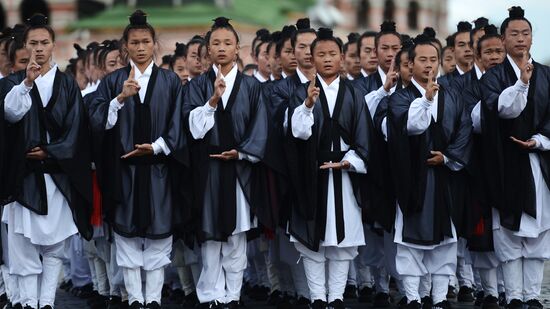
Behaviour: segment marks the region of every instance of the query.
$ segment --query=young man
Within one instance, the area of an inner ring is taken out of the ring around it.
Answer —
[[[362,97],[354,91],[348,80],[339,78],[342,58],[341,43],[333,37],[332,30],[321,28],[311,46],[311,52],[318,76],[306,87],[298,87],[293,97],[289,112],[288,134],[289,168],[292,184],[291,202],[293,206],[289,224],[289,229],[293,241],[302,258],[312,301],[312,308],[326,308],[327,304],[332,308],[344,308],[343,297],[350,263],[357,255],[357,247],[365,243],[361,218],[361,195],[355,189],[364,179],[369,148],[370,130],[368,126],[368,114]],[[328,266],[328,285],[326,279],[326,266]]]
[[[108,212],[107,216],[115,233],[117,264],[123,271],[124,282],[128,295],[130,308],[160,308],[161,292],[164,279],[164,267],[170,263],[173,226],[181,220],[177,208],[186,206],[184,202],[176,199],[177,188],[172,173],[179,162],[186,164],[185,139],[182,129],[181,117],[182,87],[180,79],[172,72],[157,67],[152,60],[156,37],[154,28],[146,22],[146,14],[139,10],[130,15],[130,23],[124,30],[123,41],[130,60],[130,66],[115,71],[102,80],[96,92],[92,96],[89,109],[91,128],[102,140],[101,157],[96,162],[99,180],[102,185],[103,206]],[[141,269],[145,272],[145,291],[142,291]],[[183,202],[184,206],[174,207]]]
[[[472,29],[471,23],[464,21],[462,21],[457,24],[457,32],[453,36],[453,47],[454,55],[456,63],[456,69],[449,74],[443,76],[438,79],[438,83],[448,88],[448,87],[452,85],[452,81],[453,79],[462,75],[466,72],[470,71],[472,67],[474,58],[472,47],[470,44],[470,32]]]
[[[508,308],[522,308],[526,304],[530,309],[543,308],[539,300],[545,260],[550,258],[550,247],[546,245],[550,238],[550,212],[545,202],[550,196],[548,182],[543,175],[547,175],[549,159],[547,155],[548,145],[548,93],[550,86],[548,79],[548,68],[533,61],[529,53],[532,43],[532,28],[521,7],[512,7],[509,11],[509,17],[502,22],[501,31],[507,55],[503,62],[487,72],[482,79],[482,103],[488,112],[482,118],[482,131],[484,143],[490,143],[490,161],[486,162],[493,180],[490,184],[490,199],[494,202],[493,219],[493,232],[495,252],[502,265]]]
[[[359,38],[359,33],[350,33],[348,36],[348,42],[343,46],[344,60],[344,65],[346,76],[349,80],[353,80],[358,78],[362,76],[361,71],[361,65],[359,56],[357,48],[357,42]]]
[[[187,43],[186,58],[186,65],[189,71],[189,81],[194,78],[202,74],[203,70],[203,66],[200,60],[199,49],[202,44],[204,44],[204,38],[200,36],[196,35]]]
[[[47,18],[42,15],[35,15],[29,19],[29,26],[24,35],[24,41],[31,55],[27,69],[7,77],[2,105],[5,121],[12,124],[10,135],[17,138],[10,141],[11,155],[7,172],[15,185],[11,194],[13,203],[7,205],[3,213],[3,222],[8,224],[9,265],[11,274],[17,278],[20,304],[27,308],[53,308],[59,275],[65,251],[65,240],[78,232],[89,240],[93,234],[90,223],[91,203],[91,180],[87,130],[84,119],[85,115],[79,89],[74,80],[58,70],[57,66],[52,60],[52,53],[55,47],[55,33],[47,24]]]
[[[398,204],[396,211],[394,240],[397,245],[395,259],[396,269],[401,279],[410,308],[421,308],[419,290],[421,277],[430,274],[432,283],[431,294],[434,308],[451,308],[446,299],[449,278],[456,270],[456,247],[457,235],[453,224],[451,186],[450,178],[468,162],[469,146],[469,137],[471,130],[469,119],[463,112],[463,106],[458,96],[452,89],[441,88],[435,83],[439,62],[439,51],[423,34],[415,38],[416,45],[408,52],[413,75],[412,82],[407,88],[396,91],[389,99],[386,125],[382,129],[388,141],[388,150]]]
[[[368,31],[363,33],[360,37],[357,42],[357,51],[358,51],[361,64],[361,71],[362,77],[366,77],[371,74],[375,72],[378,65],[378,59],[376,54],[375,43],[375,38],[377,33],[372,31]]]

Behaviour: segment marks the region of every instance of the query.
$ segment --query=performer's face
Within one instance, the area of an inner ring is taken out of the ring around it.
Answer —
[[[88,80],[86,76],[85,71],[84,61],[80,58],[76,63],[76,74],[75,79],[78,85],[81,90],[85,89],[87,84],[88,84]]]
[[[438,71],[439,59],[439,54],[437,50],[434,46],[430,45],[426,45],[422,44],[415,47],[416,56],[410,63],[412,66],[412,73],[414,78],[419,82],[424,83],[428,83],[428,77],[431,70],[433,73],[433,77],[437,76]]]
[[[457,64],[464,66],[468,66],[472,63],[473,59],[473,52],[472,47],[470,44],[470,36],[469,32],[461,32],[456,35],[454,49],[455,53],[455,57]]]
[[[120,59],[119,61],[120,56],[120,52],[117,50],[113,50],[108,53],[105,58],[105,74],[108,74],[122,67],[120,64]]]
[[[272,44],[270,49],[269,52],[269,58],[270,68],[272,73],[276,78],[280,78],[282,68],[281,67],[280,59],[281,58],[276,55],[276,48],[275,44]]]
[[[283,69],[283,71],[288,72],[293,72],[296,70],[297,66],[297,61],[291,44],[291,40],[288,38],[285,42],[281,51],[280,59],[281,61],[281,65]]]
[[[346,52],[344,56],[345,69],[347,73],[353,76],[354,78],[358,77],[361,73],[361,68],[359,56],[357,52],[357,44],[353,43],[349,44]]]
[[[258,70],[260,72],[265,76],[269,76],[270,73],[271,75],[271,70],[269,60],[269,56],[267,52],[267,49],[268,43],[261,43],[261,44],[259,48],[259,53],[257,58]]]
[[[15,53],[15,57],[14,62],[12,65],[12,71],[15,72],[26,69],[27,66],[29,61],[30,55],[28,50],[24,48],[20,48],[22,49],[18,49]]]
[[[210,38],[209,45],[209,53],[212,61],[217,65],[226,65],[235,62],[239,49],[236,36],[232,31],[224,28],[220,28],[213,31]]]
[[[38,28],[29,31],[27,37],[26,46],[30,54],[34,49],[35,55],[35,60],[38,65],[43,65],[47,63],[51,60],[52,53],[55,46],[55,44],[50,34],[47,30],[42,28]]]
[[[178,57],[175,61],[174,60],[173,71],[177,74],[181,81],[183,85],[184,84],[188,82],[189,74],[189,70],[187,69],[186,62],[186,58],[184,57]]]
[[[409,60],[408,53],[406,52],[402,52],[400,56],[400,64],[398,69],[399,75],[402,80],[405,84],[409,83],[412,77],[412,73],[409,64]]]
[[[313,41],[317,38],[315,33],[301,33],[297,35],[295,44],[294,53],[299,66],[300,67],[306,69],[310,69],[313,67],[311,51],[311,45]]]
[[[378,60],[378,63],[384,72],[388,72],[392,62],[396,55],[401,49],[401,45],[400,38],[393,34],[385,34],[380,37],[378,41],[378,45],[376,51],[377,56]]]
[[[372,37],[367,37],[362,39],[361,49],[359,52],[360,60],[362,69],[363,69],[370,74],[376,71],[378,63],[378,59],[376,54],[375,45],[375,38],[371,36]]]
[[[478,42],[481,37],[485,34],[485,32],[482,28],[481,30],[478,30],[472,35],[473,45],[472,45],[474,53],[477,51]]]
[[[443,54],[442,66],[444,74],[446,74],[450,73],[456,69],[456,63],[454,55],[454,52],[452,48],[446,48]]]
[[[485,70],[487,70],[495,66],[503,61],[505,57],[505,53],[504,46],[502,40],[496,37],[491,38],[481,42],[481,47],[480,56],[481,62]]]
[[[192,77],[195,77],[201,74],[203,70],[203,66],[200,60],[199,54],[199,50],[200,44],[198,43],[194,43],[196,44],[189,45],[188,48],[188,52],[186,60],[186,65],[189,71],[189,75]]]
[[[135,63],[139,65],[144,64],[148,64],[152,60],[154,52],[155,43],[152,34],[149,30],[145,29],[134,29],[129,32],[128,36],[128,40],[125,45],[127,49],[129,58]]]
[[[504,36],[504,43],[506,51],[509,54],[513,57],[521,57],[525,52],[529,52],[532,44],[532,32],[530,27],[526,20],[513,20],[509,22],[508,26],[505,31]]]
[[[313,59],[316,71],[320,75],[325,78],[328,77],[333,77],[336,75],[340,74],[341,64],[343,60],[343,56],[338,45],[335,42],[326,40],[328,41],[319,41],[315,47],[313,54]]]

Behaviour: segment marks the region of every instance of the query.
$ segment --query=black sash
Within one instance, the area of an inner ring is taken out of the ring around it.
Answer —
[[[151,164],[155,164],[157,160],[162,160],[162,158],[157,158],[150,156],[145,156],[140,158],[132,158],[129,160],[122,160],[126,163],[135,165],[134,190],[134,203],[133,222],[136,224],[139,231],[145,230],[150,224],[152,215],[150,206],[151,202],[150,194],[151,188]],[[151,121],[151,117],[150,102],[154,89],[158,72],[157,66],[153,64],[152,72],[147,87],[144,102],[142,102],[138,93],[134,95],[133,100],[135,115],[133,131],[133,144],[150,144],[152,141],[151,130],[152,126]],[[150,164],[146,164],[148,160]]]
[[[332,115],[330,113],[326,96],[322,86],[320,87],[320,93],[319,97],[321,104],[324,119],[322,131],[319,143],[318,163],[321,165],[325,162],[340,162],[346,153],[341,150],[341,140],[342,134],[338,119],[342,108],[345,90],[345,83],[340,83],[335,105]],[[340,169],[332,169],[334,193],[337,239],[338,243],[342,242],[345,237],[345,233],[343,211],[342,174]],[[319,170],[320,181],[318,182],[319,188],[318,192],[320,205],[324,206],[319,213],[325,219],[322,221],[326,222],[326,210],[328,190],[329,170]],[[321,85],[320,81],[316,78],[316,84]],[[324,241],[324,231],[320,236]]]

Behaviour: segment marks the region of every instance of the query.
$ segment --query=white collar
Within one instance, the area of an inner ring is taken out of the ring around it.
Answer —
[[[323,88],[324,89],[338,89],[340,81],[340,76],[338,75],[336,79],[335,79],[329,86],[319,74],[317,74],[317,76],[320,81]]]
[[[254,74],[254,77],[261,83],[263,83],[267,81],[267,79],[263,77],[261,73],[260,72],[256,70]]]
[[[235,79],[238,71],[238,66],[235,64],[233,64],[233,66],[229,73],[225,76],[224,76],[222,72],[222,78],[226,81],[231,81]],[[214,65],[212,66],[215,74],[216,75],[218,74],[218,70],[217,66]]]
[[[478,81],[483,76],[484,72],[483,73],[474,61],[474,67]]]
[[[306,83],[310,80],[305,76],[305,73],[304,75],[298,67],[296,70],[296,74],[298,74],[298,76],[302,84],[305,83]]]
[[[282,80],[283,79],[287,78],[288,76],[283,70],[281,76],[282,76]]]
[[[517,64],[515,62],[509,54],[507,54],[507,57],[512,66],[515,73],[518,79],[519,79],[521,75],[521,71]],[[528,62],[531,63],[532,63],[533,59],[531,57]]]
[[[361,69],[361,73],[363,77],[367,77],[368,75],[368,74],[362,67]]]
[[[347,76],[348,80],[354,80],[354,77],[350,74],[348,72]]]
[[[50,63],[51,67],[49,71],[45,74],[44,75],[40,75],[38,78],[52,79],[54,78],[58,67],[56,63]]]
[[[147,77],[151,76],[152,72],[153,64],[154,66],[154,61],[152,60],[143,73],[140,71],[132,60],[130,60],[130,63],[133,67],[134,65],[134,71],[135,77],[133,78],[137,79],[143,76],[146,77]]]
[[[458,71],[460,75],[463,75],[465,72],[461,70],[458,64],[456,66],[457,73]]]

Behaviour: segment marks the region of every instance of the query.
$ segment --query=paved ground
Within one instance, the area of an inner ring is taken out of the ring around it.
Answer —
[[[56,302],[56,309],[83,309],[87,308],[86,302],[66,292],[60,290],[57,295]],[[550,263],[547,263],[545,269],[545,273],[542,291],[542,298],[541,300],[545,308],[550,308]],[[246,302],[247,308],[264,309],[273,308],[275,307],[269,307],[262,304],[251,302]],[[355,302],[347,302],[347,307],[355,309],[356,308],[370,308],[370,306],[365,307],[363,304],[359,304]],[[454,304],[453,308],[459,309],[466,308],[474,308],[474,306],[472,305]],[[182,308],[175,305],[163,305],[163,308],[168,309],[177,309]]]

